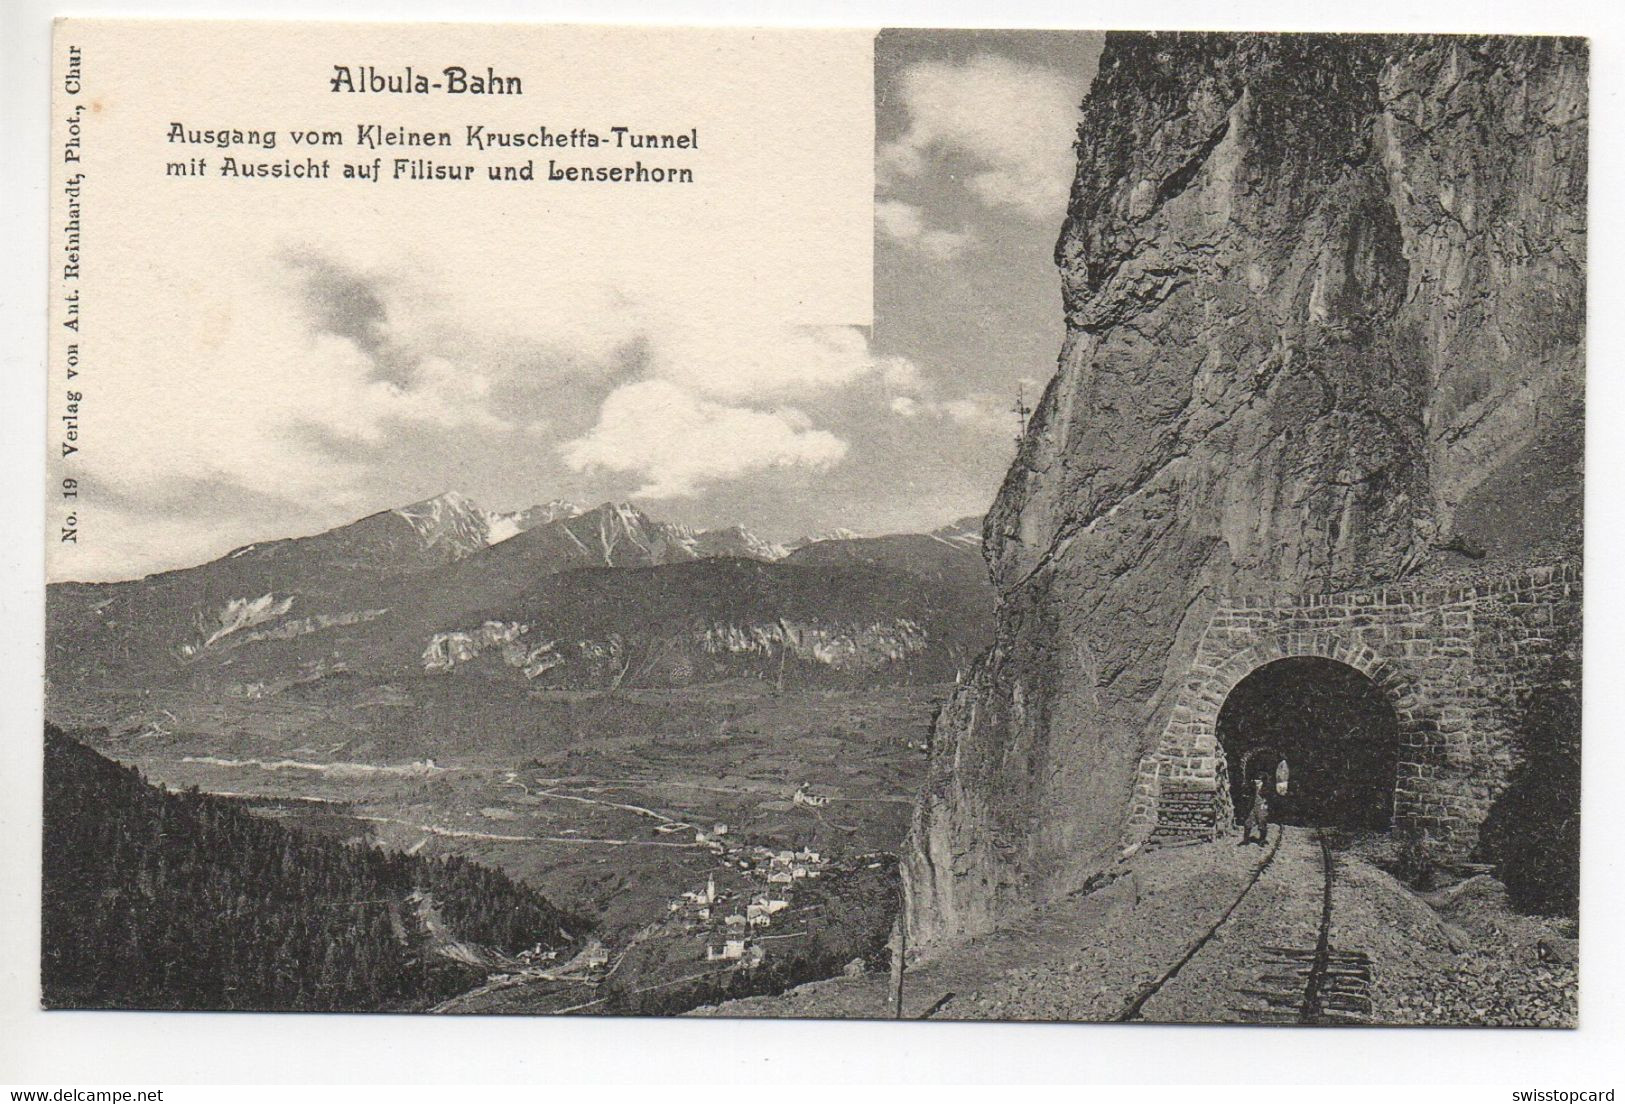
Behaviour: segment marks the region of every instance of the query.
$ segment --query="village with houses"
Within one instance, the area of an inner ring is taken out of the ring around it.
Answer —
[[[756,985],[749,978],[776,972],[795,972],[809,955],[827,956],[834,946],[849,948],[834,968],[838,970],[863,957],[873,937],[850,942],[845,931],[854,912],[867,916],[874,908],[848,908],[847,895],[858,886],[865,901],[877,893],[887,901],[877,931],[888,925],[895,894],[895,857],[889,853],[834,854],[819,841],[815,826],[765,840],[722,821],[691,822],[663,816],[649,831],[655,839],[691,841],[713,855],[703,880],[665,900],[664,910],[617,948],[594,936],[566,956],[539,947],[500,964],[481,989],[448,1003],[441,1011],[470,1011],[509,1006],[516,1001],[547,1011],[592,1010],[652,991],[673,998],[680,988],[725,990]],[[819,815],[833,797],[804,781],[786,804]]]
[[[820,852],[807,848],[774,850],[760,845],[736,850],[729,856],[733,868],[741,872],[740,884],[730,886],[727,876],[720,888],[715,875],[708,877],[704,890],[688,891],[668,904],[669,911],[682,917],[694,932],[704,932],[706,961],[740,961],[747,969],[760,965],[768,955],[765,939],[777,916],[791,908],[797,882],[821,876],[825,864]]]
[[[708,874],[704,886],[687,890],[667,902],[666,920],[650,925],[635,942],[678,936],[708,962],[724,962],[746,969],[758,967],[768,958],[770,941],[806,933],[783,930],[786,917],[801,911],[794,908],[797,889],[825,875],[830,862],[823,853],[808,846],[777,848],[741,841],[724,822],[703,828],[693,827],[695,841],[708,847],[720,860],[719,866]],[[664,835],[691,826],[676,823],[660,825],[655,831]],[[607,957],[602,954],[581,965],[607,967]],[[797,790],[798,804],[807,790]]]

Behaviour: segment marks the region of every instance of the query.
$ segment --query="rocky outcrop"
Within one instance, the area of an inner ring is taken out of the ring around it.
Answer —
[[[222,607],[209,613],[199,612],[194,620],[198,640],[181,643],[178,648],[178,655],[188,658],[241,630],[282,616],[292,607],[294,600],[292,595],[279,598],[275,594],[267,593],[256,598],[232,598]]]
[[[354,625],[380,617],[389,612],[382,608],[314,614],[306,617],[281,620],[294,605],[295,597],[267,594],[255,599],[232,599],[211,616],[200,611],[195,620],[196,639],[181,643],[175,652],[182,659],[190,659],[211,648],[234,647],[263,640],[285,640],[317,632],[330,627]]]
[[[937,643],[923,625],[903,617],[892,621],[836,626],[780,620],[754,623],[712,623],[686,628],[609,634],[601,638],[564,640],[533,633],[529,624],[488,620],[475,629],[435,632],[428,640],[418,661],[425,672],[446,672],[473,662],[486,652],[498,652],[506,666],[519,670],[528,681],[547,675],[549,683],[585,687],[619,682],[631,675],[638,685],[684,685],[705,674],[714,677],[745,674],[761,677],[793,661],[805,678],[804,665],[841,673],[904,672],[913,661],[929,662],[939,657],[928,655]]]
[[[317,614],[302,618],[294,618],[264,629],[257,629],[241,634],[240,641],[245,643],[266,640],[287,640],[321,631],[333,627],[357,625],[383,616],[389,612],[385,607],[326,614]]]
[[[1583,376],[1587,81],[1586,44],[1564,39],[1128,34],[1110,36],[1079,127],[1078,168],[1057,250],[1068,330],[1058,365],[985,526],[986,554],[1001,598],[996,641],[940,715],[906,871],[912,939],[927,942],[982,932],[1029,905],[1078,888],[1114,858],[1133,802],[1137,764],[1155,747],[1212,613],[1225,596],[1263,586],[1309,594],[1578,555]]]
[[[798,623],[782,620],[771,623],[743,624],[713,624],[695,632],[699,649],[708,655],[750,655],[766,660],[788,657],[842,671],[871,671],[903,663],[927,650],[933,641],[925,627],[913,621],[901,618],[886,622],[837,626]]]
[[[437,632],[430,637],[420,657],[422,668],[428,672],[442,672],[451,670],[458,665],[471,662],[487,649],[503,647],[507,654],[514,655],[506,647],[514,644],[529,631],[529,626],[515,622],[487,621],[477,628],[470,630],[456,630]],[[522,665],[510,659],[510,666]]]

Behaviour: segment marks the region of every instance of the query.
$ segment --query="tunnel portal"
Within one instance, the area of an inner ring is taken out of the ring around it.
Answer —
[[[1220,708],[1216,729],[1228,766],[1233,807],[1240,817],[1251,807],[1254,779],[1262,781],[1272,820],[1290,824],[1385,830],[1392,824],[1399,755],[1399,721],[1381,686],[1350,665],[1317,656],[1299,656],[1276,660],[1259,667],[1235,685]]]

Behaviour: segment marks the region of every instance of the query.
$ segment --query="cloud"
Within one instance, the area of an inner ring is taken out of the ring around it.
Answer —
[[[475,493],[561,496],[591,472],[595,493],[676,499],[750,475],[828,470],[857,448],[893,396],[926,395],[931,387],[913,360],[875,351],[864,328],[697,322],[651,292],[583,280],[515,290],[512,309],[490,312],[488,284],[454,278],[451,269],[387,252],[375,257],[330,247],[293,249],[272,237],[252,250],[253,262],[220,268],[206,281],[160,283],[153,295],[186,308],[162,311],[174,326],[127,326],[122,364],[162,364],[161,386],[141,370],[108,372],[98,384],[98,436],[82,461],[107,523],[122,535],[70,569],[103,578],[197,562],[264,536],[308,532],[453,486]],[[471,464],[503,456],[499,473]],[[250,510],[223,510],[229,500],[255,504]]]
[[[666,321],[645,338],[642,376],[610,390],[599,409],[596,424],[583,435],[560,446],[558,453],[572,471],[630,473],[645,481],[633,497],[666,498],[693,496],[705,486],[774,468],[827,468],[843,460],[849,446],[840,436],[815,426],[806,411],[786,403],[835,396],[863,383],[896,395],[916,394],[926,387],[918,367],[905,357],[875,353],[861,328],[703,325]]]
[[[286,264],[295,271],[307,319],[314,333],[337,336],[350,342],[371,361],[373,378],[403,388],[412,384],[419,357],[396,344],[389,332],[389,310],[385,303],[383,282],[311,251],[299,250],[285,255]]]
[[[905,419],[932,418],[949,421],[962,429],[985,434],[1002,435],[1016,432],[1019,428],[1012,413],[1002,409],[994,397],[984,392],[960,398],[939,400],[909,395],[897,395],[889,402],[889,409],[896,415]]]
[[[790,407],[766,411],[711,401],[665,379],[650,379],[619,387],[605,400],[596,426],[584,436],[559,447],[565,465],[580,473],[598,469],[635,474],[645,482],[632,496],[655,499],[693,496],[706,484],[766,468],[795,466],[827,469],[845,457],[848,443],[831,433],[813,428],[806,415]]]
[[[991,396],[979,394],[973,396],[946,401],[936,405],[946,417],[961,427],[987,433],[1014,433],[1018,428],[1012,413],[998,406]]]
[[[423,432],[446,438],[507,434],[523,424],[493,396],[493,388],[512,367],[484,354],[477,342],[459,343],[455,334],[470,332],[421,302],[429,297],[404,278],[386,279],[325,253],[266,250],[262,265],[225,266],[213,271],[207,284],[159,283],[153,299],[186,297],[171,326],[128,326],[119,353],[128,366],[162,365],[162,371],[110,371],[98,384],[98,439],[81,461],[101,503],[122,503],[121,531],[152,538],[145,553],[129,557],[132,567],[194,561],[216,550],[219,542],[299,517],[332,519],[376,507],[377,484],[389,482],[401,441]],[[270,507],[241,519],[213,509],[205,525],[193,520],[199,487],[210,487],[210,501],[268,494],[298,506]]]
[[[1065,203],[1074,165],[1071,144],[1077,117],[1078,90],[1068,74],[990,54],[980,54],[962,63],[934,60],[917,63],[903,72],[900,82],[901,100],[909,121],[907,131],[877,151],[877,174],[883,192],[912,180],[940,174],[943,155],[956,155],[968,161],[973,170],[961,180],[967,192],[988,208],[1009,208],[1036,222],[1056,221]]]
[[[937,260],[947,260],[966,251],[977,243],[977,236],[972,230],[952,231],[927,227],[923,210],[916,205],[890,199],[879,199],[875,205],[876,224],[885,237],[903,246],[917,250]]]
[[[874,354],[864,331],[851,327],[696,326],[671,323],[649,338],[648,365],[651,374],[713,399],[767,401],[808,396],[849,386],[863,379],[877,377],[896,389],[916,387],[919,371],[904,357]]]

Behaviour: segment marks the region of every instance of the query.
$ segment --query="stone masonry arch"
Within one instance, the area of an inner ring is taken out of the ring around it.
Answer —
[[[1408,713],[1413,717],[1417,699],[1414,687],[1395,665],[1388,663],[1364,644],[1329,633],[1318,633],[1300,637],[1267,636],[1223,660],[1213,675],[1204,680],[1195,697],[1199,707],[1194,716],[1192,734],[1215,737],[1219,712],[1230,693],[1244,678],[1263,667],[1282,659],[1305,657],[1323,658],[1343,664],[1368,677],[1386,693],[1399,718],[1403,737]]]
[[[1540,683],[1555,654],[1561,627],[1579,622],[1580,570],[1572,565],[1551,565],[1467,583],[1388,587],[1310,595],[1255,595],[1221,600],[1200,638],[1154,751],[1141,759],[1124,843],[1128,847],[1150,839],[1212,836],[1234,820],[1224,753],[1217,734],[1219,712],[1231,691],[1250,673],[1278,660],[1312,655],[1346,665],[1370,678],[1387,698],[1398,721],[1400,754],[1393,824],[1419,828],[1458,851],[1470,850],[1488,808],[1505,785],[1513,764],[1511,705]]]
[[[1238,815],[1250,805],[1252,779],[1263,780],[1273,819],[1295,824],[1325,824],[1365,830],[1388,830],[1392,825],[1401,737],[1395,691],[1349,663],[1318,655],[1294,655],[1260,664],[1231,687],[1218,714],[1216,783],[1228,789]],[[1276,790],[1276,768],[1285,761],[1291,774],[1286,792]]]

